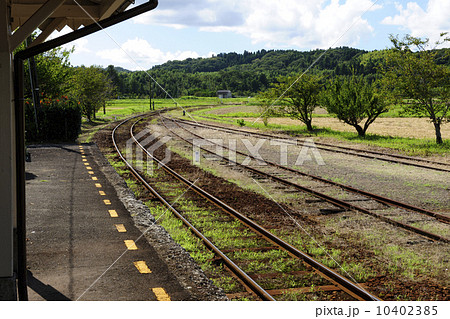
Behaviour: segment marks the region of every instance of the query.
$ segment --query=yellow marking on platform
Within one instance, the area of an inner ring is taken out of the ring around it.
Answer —
[[[152,272],[148,267],[145,262],[146,261],[137,261],[133,262],[135,266],[138,270],[140,273],[144,274],[148,273],[152,273]]]
[[[99,194],[102,196],[106,196],[106,193],[103,191],[99,191]]]
[[[95,186],[98,188],[102,188],[102,185],[99,183],[95,183]]]
[[[82,163],[86,166],[89,166],[91,164],[87,163]]]
[[[98,179],[98,178],[94,176],[90,178],[92,178],[92,180],[97,181]]]
[[[108,210],[108,211],[110,215],[110,217],[114,217],[112,218],[117,217],[118,217],[118,215],[116,211],[117,210]]]
[[[160,301],[171,301],[170,297],[169,296],[164,289],[165,288],[151,288],[152,291],[155,295],[157,300]]]
[[[91,170],[93,169],[89,166],[87,166],[86,169]]]
[[[127,231],[124,225],[122,224],[115,224],[115,226],[118,232],[127,232]]]
[[[111,204],[110,200],[104,199],[106,200],[103,200],[106,206],[107,205],[111,205]]]
[[[128,250],[136,250],[138,249],[134,241],[132,240],[124,240],[124,242]]]
[[[94,172],[92,171],[88,171],[89,174],[94,174]]]

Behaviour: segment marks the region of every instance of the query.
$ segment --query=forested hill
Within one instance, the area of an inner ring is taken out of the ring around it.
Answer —
[[[182,61],[170,61],[161,65],[153,67],[149,72],[165,90],[165,92],[153,84],[151,93],[155,97],[167,97],[166,92],[173,97],[190,95],[203,96],[215,96],[217,90],[229,89],[234,96],[251,96],[268,88],[279,76],[302,72],[311,67],[309,72],[318,73],[328,76],[358,74],[370,77],[374,76],[377,64],[383,51],[369,51],[346,47],[341,47],[328,50],[297,51],[293,50],[261,50],[256,52],[232,53],[221,53],[210,58],[187,59]],[[121,96],[134,97],[141,97],[148,96],[150,92],[149,77],[144,71],[131,72],[111,66],[106,69],[117,88],[117,94]],[[445,61],[440,59],[439,63],[450,64],[448,56]]]
[[[210,58],[200,58],[194,59],[190,58],[182,61],[170,61],[161,65],[153,67],[153,70],[160,70],[171,71],[180,70],[188,73],[207,72],[215,72],[223,70],[236,70],[255,71],[270,74],[285,74],[295,72],[299,72],[309,67],[325,50],[302,51],[288,50],[260,50],[256,52],[251,52],[245,51],[241,54],[233,52],[231,53],[221,53]],[[355,57],[368,52],[367,51],[346,47],[342,47],[328,50],[324,55],[314,66],[315,69],[324,70],[334,70],[338,65],[355,60]]]

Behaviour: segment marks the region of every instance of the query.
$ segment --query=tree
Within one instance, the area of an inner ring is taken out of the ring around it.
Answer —
[[[28,98],[32,96],[30,81],[30,61],[34,59],[34,65],[36,69],[36,74],[39,91],[49,98],[58,98],[67,93],[69,80],[72,75],[72,68],[70,64],[69,57],[73,50],[73,49],[68,50],[61,47],[58,47],[38,55],[31,59],[24,60],[24,96]],[[29,45],[36,38],[36,34],[34,32],[27,40],[22,43],[14,50],[14,54],[15,54],[27,48],[27,41]]]
[[[87,67],[82,66],[76,69],[72,80],[71,95],[74,98],[79,101],[83,114],[91,121],[95,114],[111,96],[112,85],[106,74],[105,74],[101,68],[93,66]]]
[[[68,50],[61,48],[56,48],[36,56],[36,65],[39,89],[46,97],[53,98],[57,98],[66,94],[69,89],[69,83],[73,73],[73,69],[70,64],[69,57],[73,50]]]
[[[105,70],[106,75],[110,82],[113,86],[114,90],[110,91],[112,95],[117,95],[119,91],[120,92],[124,90],[124,85],[123,80],[119,75],[119,74],[116,69],[113,65],[109,65]]]
[[[319,95],[321,91],[321,77],[316,75],[304,74],[300,76],[279,77],[277,83],[267,91],[260,95],[260,100],[262,100],[265,107],[263,110],[263,117],[268,113],[273,111],[273,103],[279,101],[283,102],[281,107],[277,107],[279,111],[299,120],[305,124],[308,131],[313,131],[312,122],[312,113],[318,104]]]
[[[354,127],[357,131],[359,136],[364,137],[368,128],[380,114],[388,111],[388,105],[384,94],[377,92],[376,84],[370,84],[361,76],[352,75],[351,77],[337,78],[330,82],[328,89],[323,92],[321,99],[322,105],[326,108],[328,112],[336,115],[339,120]],[[360,124],[365,118],[366,120],[363,125]]]
[[[441,33],[441,39],[435,43],[436,47],[431,49],[428,39],[423,39],[417,38],[407,35],[401,40],[391,35],[390,37],[393,47],[386,59],[385,63],[381,68],[385,76],[385,85],[392,90],[399,99],[409,99],[408,103],[403,103],[404,112],[420,116],[427,116],[434,125],[436,138],[436,143],[440,144],[443,142],[441,134],[441,125],[450,119],[450,68],[445,65],[436,63],[436,56],[437,52],[434,49],[439,45],[446,41],[450,41],[450,38],[444,38],[447,33]]]

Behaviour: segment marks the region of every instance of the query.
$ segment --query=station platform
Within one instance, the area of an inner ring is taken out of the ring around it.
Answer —
[[[225,295],[210,282],[186,252],[172,240],[165,230],[155,224],[146,206],[132,196],[122,180],[104,158],[95,144],[52,145],[30,146],[31,162],[26,163],[28,292],[30,300],[95,300],[110,301],[133,300],[186,300],[226,300]]]

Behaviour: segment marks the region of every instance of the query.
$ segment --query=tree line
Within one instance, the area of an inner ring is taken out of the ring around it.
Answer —
[[[450,49],[439,49],[432,47],[428,40],[407,36],[402,39],[391,37],[392,49],[368,51],[345,47],[323,50],[315,50],[304,52],[292,50],[260,50],[256,52],[232,53],[222,53],[210,58],[187,59],[182,61],[170,61],[146,71],[130,71],[111,65],[106,68],[95,66],[72,67],[69,62],[71,51],[58,48],[37,56],[35,61],[40,100],[55,105],[64,101],[64,105],[77,105],[84,116],[90,121],[109,98],[159,98],[187,96],[215,96],[218,90],[228,89],[236,96],[257,96],[263,106],[263,118],[282,113],[299,119],[312,131],[312,110],[320,104],[347,124],[354,126],[360,136],[364,136],[369,125],[393,103],[408,99],[405,105],[405,112],[429,117],[436,129],[436,141],[441,144],[440,128],[449,118],[449,83]],[[26,65],[25,88],[31,88],[30,64]],[[33,95],[30,89],[26,94],[31,103]],[[441,43],[450,40],[442,33]],[[300,76],[307,68],[309,73]]]

